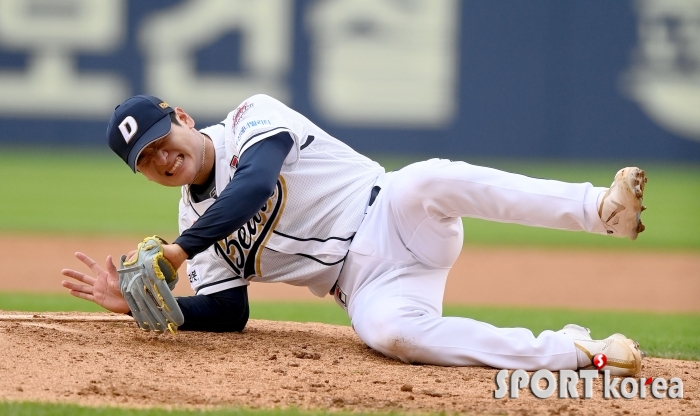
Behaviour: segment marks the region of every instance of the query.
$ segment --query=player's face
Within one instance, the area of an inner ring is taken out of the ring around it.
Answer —
[[[202,167],[202,157],[203,135],[194,128],[194,120],[181,109],[176,107],[176,114],[180,124],[172,123],[171,130],[169,134],[160,139],[153,142],[143,149],[137,161],[137,169],[148,179],[165,186],[180,186],[192,183]]]

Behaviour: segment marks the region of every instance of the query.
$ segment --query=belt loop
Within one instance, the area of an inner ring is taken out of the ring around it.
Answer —
[[[347,296],[345,292],[336,284],[335,286],[334,284],[334,289],[332,295],[333,295],[336,302],[340,306],[347,312]]]

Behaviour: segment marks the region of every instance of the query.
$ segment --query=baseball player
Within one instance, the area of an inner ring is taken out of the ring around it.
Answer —
[[[618,333],[603,340],[593,340],[585,328],[571,324],[558,331],[544,331],[537,337],[524,328],[499,328],[467,318],[442,316],[442,299],[448,271],[461,251],[463,239],[461,216],[635,239],[644,228],[640,220],[645,173],[634,166],[618,171],[610,188],[539,179],[444,159],[430,159],[387,174],[381,166],[326,133],[302,115],[269,96],[256,95],[243,102],[220,123],[197,131],[194,120],[181,108],[175,108],[153,96],[142,95],[130,98],[116,108],[106,131],[110,147],[132,170],[161,185],[183,187],[180,203],[180,235],[172,244],[163,246],[164,255],[176,268],[187,261],[187,271],[195,296],[178,298],[186,321],[181,329],[242,330],[248,315],[245,287],[250,282],[279,282],[308,287],[316,296],[332,295],[349,316],[356,334],[371,348],[403,362],[451,366],[485,365],[497,368],[547,369],[555,370],[591,367],[594,354],[605,353],[612,375],[634,375],[640,371],[642,355],[637,343]],[[80,252],[77,257],[91,267],[97,278],[67,268],[63,273],[86,284],[63,281],[73,295],[88,299],[116,312],[129,312],[115,283],[117,270],[108,256],[106,270]]]

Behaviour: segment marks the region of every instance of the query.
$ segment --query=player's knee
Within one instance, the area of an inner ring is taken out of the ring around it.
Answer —
[[[424,201],[427,197],[448,195],[454,191],[454,181],[449,179],[461,176],[454,173],[454,166],[461,164],[465,166],[464,162],[455,162],[445,159],[430,159],[430,160],[409,165],[399,171],[392,179],[392,187],[395,191],[393,193],[392,198],[404,198],[408,201]]]
[[[409,323],[387,316],[375,316],[357,323],[353,322],[356,330],[361,339],[371,348],[393,358],[409,363],[415,362],[420,354],[421,349],[420,342],[420,337],[416,336]]]

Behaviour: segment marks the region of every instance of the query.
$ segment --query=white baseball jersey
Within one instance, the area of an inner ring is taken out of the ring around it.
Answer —
[[[197,293],[210,293],[254,280],[308,286],[313,293],[323,297],[337,280],[334,297],[347,312],[358,336],[371,348],[402,361],[449,366],[486,365],[498,368],[547,369],[572,369],[589,364],[585,355],[580,363],[572,337],[561,331],[544,331],[537,337],[524,328],[500,328],[470,319],[442,316],[442,301],[448,272],[461,251],[463,236],[462,216],[541,227],[606,234],[605,224],[598,215],[599,201],[607,188],[538,179],[458,162],[435,159],[414,164],[386,175],[381,167],[333,138],[299,114],[270,97],[257,95],[242,103],[222,124],[202,130],[213,139],[216,151],[216,194],[220,194],[236,173],[237,161],[251,145],[278,133],[287,131],[295,142],[282,167],[276,189],[263,208],[248,223],[188,263],[188,271],[198,271],[191,284]],[[189,227],[214,199],[193,205],[184,187],[181,209],[181,228]],[[372,186],[382,189],[371,206],[367,207]]]
[[[235,175],[239,158],[255,143],[282,132],[290,133],[294,144],[282,167],[275,191],[255,217],[238,230],[187,262],[187,271],[193,290],[198,294],[207,294],[246,284],[250,281],[279,282],[308,287],[316,296],[325,296],[336,282],[353,237],[362,221],[374,182],[385,171],[382,167],[325,132],[306,118],[278,101],[266,95],[257,95],[248,99],[231,112],[222,123],[200,130],[212,139],[215,150],[215,177],[216,195],[220,194]],[[180,204],[180,232],[190,227],[214,201],[214,197],[198,203],[193,202],[185,185]]]

